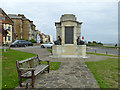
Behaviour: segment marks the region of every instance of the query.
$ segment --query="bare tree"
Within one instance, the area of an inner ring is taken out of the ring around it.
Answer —
[[[5,43],[4,52],[6,52],[6,47],[5,49],[6,45],[6,40],[8,32],[8,29],[5,30],[3,27],[3,24],[2,27],[2,31],[1,29],[0,33],[2,33],[2,34],[5,38]]]

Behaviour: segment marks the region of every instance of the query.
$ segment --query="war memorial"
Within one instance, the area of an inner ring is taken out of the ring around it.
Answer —
[[[74,57],[81,58],[79,57],[86,58],[86,45],[84,45],[84,43],[81,39],[81,26],[82,22],[77,21],[77,19],[75,15],[71,14],[65,14],[61,16],[60,21],[61,22],[55,22],[56,30],[56,37],[57,41],[56,39],[55,44],[52,48],[52,51],[53,57],[56,57],[54,58],[59,57],[57,58],[62,57],[72,57],[70,58]]]

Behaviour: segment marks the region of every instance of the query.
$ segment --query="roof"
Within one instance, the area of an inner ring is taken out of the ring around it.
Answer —
[[[0,12],[1,10],[3,15],[4,14],[11,23],[13,24],[13,22],[11,18],[6,14],[2,8],[0,8]]]
[[[9,14],[7,15],[11,18],[17,18],[21,19],[22,17],[15,14]]]
[[[28,20],[31,21],[25,17],[21,16],[19,16],[20,14],[16,15],[18,14],[8,14],[8,16],[12,19],[19,19],[24,20]],[[21,14],[21,15],[22,15],[23,14]]]
[[[69,22],[67,21],[75,22],[80,24],[84,23],[82,22],[71,20],[67,20],[65,21],[55,22],[55,26],[57,24],[61,24],[61,22]]]

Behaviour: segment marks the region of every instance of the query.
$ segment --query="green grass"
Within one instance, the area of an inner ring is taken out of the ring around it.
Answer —
[[[61,64],[61,62],[50,62],[50,70],[58,70]],[[41,64],[47,64],[47,62],[43,62],[42,60]]]
[[[15,50],[7,49],[7,52],[2,52],[2,88],[13,88],[17,86],[18,84],[18,74],[16,68],[16,60],[20,60],[18,61],[23,60],[37,55],[35,54],[33,54],[19,51]]]
[[[86,63],[88,67],[94,75],[96,79],[97,80],[100,87],[101,88],[118,88],[118,59],[114,58],[109,58],[106,60],[99,61],[97,62],[84,62]]]
[[[52,53],[52,49],[48,49],[49,52]]]
[[[2,52],[2,88],[15,88],[18,84],[18,74],[16,68],[16,60],[20,60],[18,61],[23,60],[37,55],[35,54],[33,54],[25,52],[15,50],[7,49],[7,52]],[[50,70],[55,70],[59,69],[61,62],[50,62]],[[43,62],[40,64],[44,64],[47,62]],[[24,78],[23,81],[25,80]]]
[[[120,48],[120,47],[110,46],[102,46],[100,47],[109,48],[116,48],[114,49]]]
[[[120,56],[107,54],[97,53],[90,52],[86,52],[86,54],[92,54],[96,55],[109,56],[116,57],[120,57]]]

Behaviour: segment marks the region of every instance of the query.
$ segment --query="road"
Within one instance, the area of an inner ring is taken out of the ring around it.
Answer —
[[[96,53],[106,53],[107,50],[107,54],[119,55],[117,54],[119,54],[118,51],[120,51],[114,48],[108,48],[100,47],[96,47],[90,46],[92,47],[88,46],[87,45],[87,50],[86,48],[87,52],[95,52],[96,50]],[[25,47],[28,48],[42,48],[39,46],[28,46],[30,47]],[[19,48],[26,48],[24,47],[16,47]],[[0,47],[1,50],[3,48],[1,47]],[[8,46],[7,48],[9,48]]]
[[[106,53],[107,51],[107,55],[108,54],[118,55],[118,50],[114,48],[110,48],[98,47],[87,47],[87,52],[95,52],[96,50],[96,53]]]

